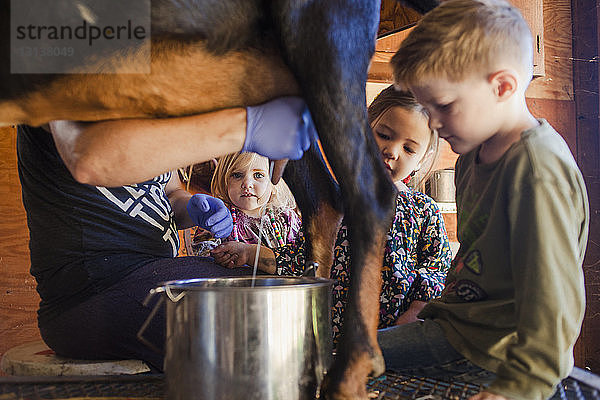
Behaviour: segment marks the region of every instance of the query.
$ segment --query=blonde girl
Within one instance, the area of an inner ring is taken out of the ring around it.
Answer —
[[[238,152],[219,159],[211,184],[212,195],[223,200],[230,209],[234,221],[232,234],[224,240],[248,244],[258,244],[259,232],[262,223],[261,244],[271,248],[283,246],[294,242],[300,228],[301,222],[293,196],[283,179],[276,186],[271,183],[268,159],[255,153]]]

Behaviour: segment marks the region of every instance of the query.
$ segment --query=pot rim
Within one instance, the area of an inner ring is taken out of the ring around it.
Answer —
[[[167,289],[180,289],[184,291],[218,291],[245,290],[254,291],[258,290],[293,289],[300,289],[330,286],[335,282],[335,280],[317,277],[306,277],[288,276],[284,277],[276,275],[262,275],[254,278],[252,276],[244,277],[195,278],[194,279],[176,280],[164,282],[155,288],[154,291],[161,292]],[[251,285],[253,278],[255,282],[254,286]],[[249,283],[246,285],[238,285],[241,283]],[[266,282],[276,284],[263,284]],[[222,284],[227,282],[231,284]]]

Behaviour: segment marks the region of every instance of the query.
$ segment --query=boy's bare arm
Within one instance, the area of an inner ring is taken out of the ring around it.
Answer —
[[[399,316],[394,325],[401,325],[409,323],[418,321],[417,315],[418,315],[420,311],[424,308],[427,303],[423,301],[415,300],[411,302],[411,303],[408,309],[403,314]]]

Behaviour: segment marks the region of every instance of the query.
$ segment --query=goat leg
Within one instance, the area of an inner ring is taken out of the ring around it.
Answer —
[[[376,1],[344,1],[321,0],[304,2],[286,1],[273,2],[273,16],[281,42],[282,54],[297,80],[313,116],[327,158],[339,182],[351,243],[351,296],[347,309],[337,358],[324,386],[324,394],[327,398],[342,399],[366,398],[365,386],[368,374],[381,374],[384,370],[384,364],[376,339],[383,241],[391,221],[395,190],[381,160],[367,120],[365,87],[369,62],[374,50],[376,32],[379,20],[380,3]],[[311,49],[311,56],[305,53],[306,49]]]
[[[339,187],[326,166],[316,142],[304,155],[302,159],[295,161],[289,161],[283,177],[294,195],[297,204],[301,211],[306,240],[305,249],[307,266],[314,261],[319,265],[315,275],[329,279],[330,273],[330,268],[333,263],[333,249],[342,218],[342,205]]]

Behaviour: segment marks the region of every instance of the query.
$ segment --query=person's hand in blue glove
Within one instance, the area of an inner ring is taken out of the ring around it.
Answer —
[[[227,237],[231,234],[233,227],[233,220],[230,212],[222,200],[205,194],[194,194],[187,203],[187,212],[194,223],[198,226],[211,232],[217,238],[223,238]]]
[[[273,160],[289,159],[296,160],[301,158],[303,154],[317,138],[315,126],[307,106],[302,98],[296,97],[281,97],[257,106],[247,107],[247,124],[245,141],[242,151],[258,153]]]

